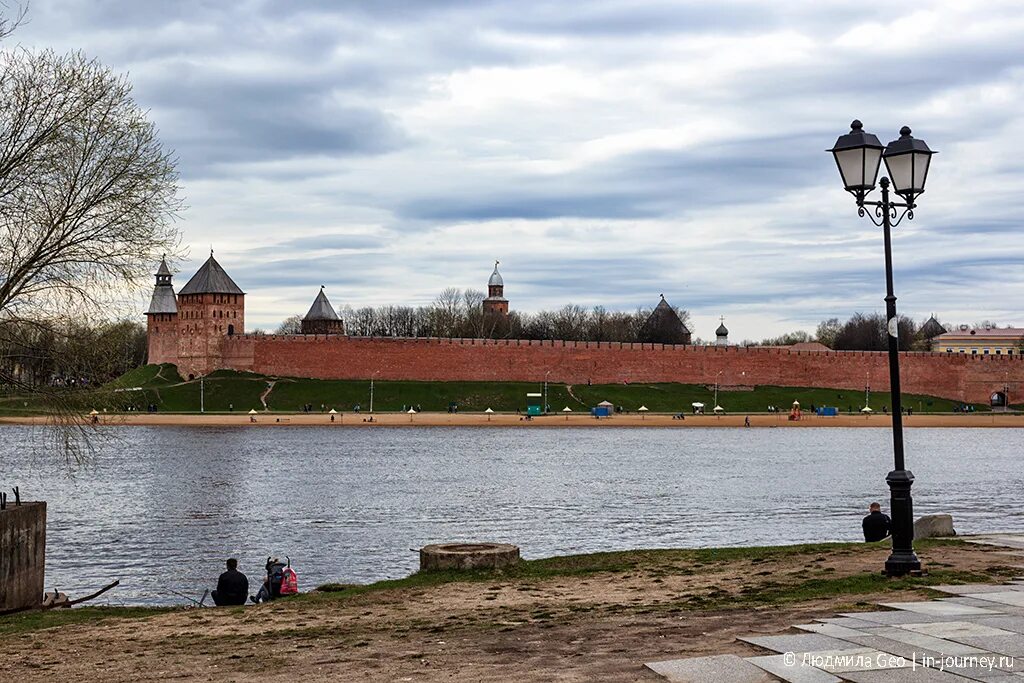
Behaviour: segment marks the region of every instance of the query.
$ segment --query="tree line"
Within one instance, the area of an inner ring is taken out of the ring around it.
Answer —
[[[146,326],[134,321],[123,320],[92,325],[81,323],[48,324],[39,322],[21,321],[0,325],[0,378],[8,381],[0,381],[0,386],[9,391],[17,388],[19,392],[41,388],[71,388],[94,387],[114,379],[146,362],[147,346]]]
[[[744,345],[786,346],[802,342],[818,342],[834,350],[869,351],[884,351],[888,350],[887,318],[878,312],[868,314],[857,312],[845,321],[833,317],[819,323],[814,334],[800,330],[765,339],[759,342],[745,341]],[[900,315],[898,319],[898,346],[901,351],[931,351],[931,339],[942,330],[925,328],[926,321],[920,323],[912,318]],[[970,326],[976,329],[999,326],[987,321]],[[960,326],[950,324],[944,325],[940,324],[948,331],[952,331]]]
[[[558,309],[532,313],[512,311],[507,316],[486,313],[483,308],[484,292],[474,289],[447,288],[428,305],[416,307],[394,305],[354,308],[345,305],[337,312],[344,322],[346,334],[357,336],[469,338],[627,342],[653,341],[652,337],[659,337],[658,330],[643,329],[654,309],[641,307],[633,311],[610,311],[600,305],[591,308],[569,303]],[[273,331],[277,334],[298,334],[301,330],[302,315],[292,315]],[[672,307],[684,326],[688,324],[690,316],[687,310]]]

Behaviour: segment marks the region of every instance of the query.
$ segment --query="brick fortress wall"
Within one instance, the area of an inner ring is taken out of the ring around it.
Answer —
[[[334,379],[369,379],[375,372],[379,380],[466,381],[543,381],[576,384],[675,382],[712,385],[721,370],[721,386],[779,385],[863,390],[866,379],[874,392],[889,390],[887,356],[882,352],[821,352],[780,349],[547,341],[458,339],[402,339],[312,335],[245,335],[221,338],[219,367],[271,375]],[[904,391],[972,402],[987,402],[992,391],[1001,391],[1007,381],[1012,388],[1024,381],[1024,359],[1018,356],[973,356],[936,353],[901,353],[901,375]],[[183,357],[182,374],[194,372]]]

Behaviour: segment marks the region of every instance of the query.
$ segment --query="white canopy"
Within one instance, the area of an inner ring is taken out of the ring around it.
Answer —
[[[89,415],[97,415],[100,413],[96,410],[94,409],[89,412]]]
[[[717,405],[716,405],[713,410],[715,412],[724,412],[724,410],[721,406]]]
[[[705,407],[705,404],[700,402],[694,402],[690,405],[695,408],[701,408]]]
[[[638,410],[638,412],[648,412],[649,409],[644,405],[642,405]]]
[[[596,404],[600,407],[613,407],[612,403],[606,400]]]
[[[872,413],[873,411],[871,408],[866,406],[859,412],[866,413]]]
[[[494,413],[494,412],[489,406],[484,412],[488,414]]]
[[[795,400],[793,402],[793,406],[800,406],[800,405],[799,401]]]
[[[257,414],[257,412],[255,409],[251,409],[248,413],[248,414],[253,415]]]
[[[563,408],[562,412],[567,413],[573,412],[572,409],[567,406],[564,408]]]

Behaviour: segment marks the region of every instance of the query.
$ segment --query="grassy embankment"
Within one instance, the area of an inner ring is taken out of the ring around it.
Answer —
[[[318,411],[321,405],[348,413],[358,404],[365,412],[369,405],[369,380],[325,380],[264,377],[256,374],[222,370],[213,373],[203,380],[184,381],[173,365],[152,365],[135,369],[93,394],[83,394],[80,400],[85,411],[94,405],[117,412],[131,407],[144,411],[149,403],[156,403],[160,412],[198,412],[202,390],[206,412],[264,410],[260,396],[270,388],[265,400],[271,411],[297,412],[308,402]],[[398,411],[413,405],[430,412],[445,412],[451,402],[457,404],[461,412],[481,412],[487,408],[503,413],[525,409],[525,393],[542,391],[538,383],[375,381],[374,386],[374,410],[383,412]],[[715,400],[713,387],[673,383],[594,385],[567,385],[548,384],[548,402],[554,413],[567,406],[579,413],[606,399],[632,412],[644,404],[650,411],[664,413],[689,412],[692,402],[703,402],[710,411]],[[864,391],[764,386],[744,391],[720,390],[718,401],[728,412],[761,413],[771,404],[785,410],[797,399],[806,410],[812,405],[837,406],[843,413],[863,407]],[[950,413],[956,402],[929,396],[904,394],[904,405],[920,412]],[[0,401],[0,413],[17,414],[42,411],[43,406],[36,402],[8,399]],[[887,403],[887,394],[872,395],[871,404],[877,410]],[[988,410],[984,405],[975,405],[976,411]]]
[[[566,581],[594,587],[610,581],[612,585],[638,581],[651,592],[664,591],[666,582],[690,580],[692,587],[669,591],[671,596],[593,602],[574,600],[549,612],[534,605],[524,611],[495,605],[497,612],[487,618],[501,622],[516,619],[547,621],[564,609],[569,613],[648,614],[675,615],[700,611],[756,610],[779,608],[828,598],[836,611],[869,608],[861,597],[900,594],[896,599],[938,596],[927,588],[939,584],[999,581],[1020,573],[994,552],[953,539],[927,539],[915,544],[929,571],[927,576],[890,579],[880,575],[874,559],[887,555],[885,544],[828,543],[759,547],[619,551],[528,560],[510,569],[416,573],[403,579],[382,581],[366,585],[328,584],[312,592],[271,605],[268,609],[293,613],[361,609],[377,600],[391,602],[405,595],[432,602],[431,592],[461,586],[468,590],[491,592],[509,587],[522,594],[553,586],[570,594]],[[182,610],[174,607],[84,607],[72,609],[22,613],[0,617],[0,637],[70,624],[82,624],[115,619],[142,619]],[[252,607],[218,611],[242,615]],[[493,627],[486,619],[476,626]],[[716,577],[734,577],[723,581]]]

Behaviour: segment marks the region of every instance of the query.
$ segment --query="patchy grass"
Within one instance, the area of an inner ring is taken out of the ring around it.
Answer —
[[[93,624],[100,621],[114,619],[142,619],[178,610],[181,608],[119,607],[95,606],[97,607],[81,607],[66,609],[54,609],[43,611],[29,611],[4,616],[0,616],[0,636],[30,632],[71,624],[86,623]]]
[[[345,599],[349,597],[379,591],[430,587],[457,582],[510,581],[536,581],[560,577],[581,577],[589,574],[661,571],[667,573],[697,571],[706,566],[749,562],[753,564],[774,560],[783,560],[805,555],[823,557],[875,551],[881,544],[851,543],[817,543],[782,546],[617,551],[555,557],[522,561],[514,567],[496,570],[455,570],[419,572],[404,578],[381,581],[370,584],[327,584],[298,599]],[[873,592],[889,586],[896,590],[909,586],[937,585],[943,583],[982,581],[992,577],[981,574],[959,573],[939,570],[921,578],[889,579],[878,574],[861,577],[862,583],[849,583],[852,592]],[[777,600],[791,594],[791,599],[805,599],[798,596],[821,597],[810,594],[843,588],[843,582],[859,577],[845,577],[833,579],[810,579],[799,586],[788,586],[774,599],[770,590],[764,593],[765,600]],[[962,541],[954,539],[924,539],[915,544],[916,549],[923,551],[933,547],[963,545]]]

